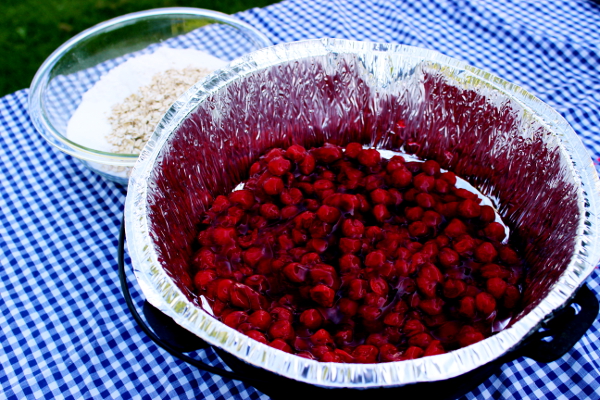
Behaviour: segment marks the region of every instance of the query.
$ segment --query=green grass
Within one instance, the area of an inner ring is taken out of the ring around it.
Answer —
[[[262,7],[277,2],[272,0],[155,0],[2,0],[0,7],[0,97],[29,86],[34,74],[45,59],[58,47],[72,36],[98,23],[117,16],[137,11],[163,7],[193,7],[211,9],[229,14],[255,7]]]

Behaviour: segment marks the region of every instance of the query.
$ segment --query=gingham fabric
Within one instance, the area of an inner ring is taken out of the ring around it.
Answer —
[[[152,343],[135,324],[123,300],[118,283],[116,258],[119,226],[125,198],[125,189],[89,171],[78,161],[48,146],[30,123],[27,107],[27,89],[0,98],[0,253],[0,325],[0,398],[95,399],[117,398],[170,399],[204,398],[211,399],[269,399],[266,395],[242,383],[201,372],[176,359]],[[275,43],[324,37],[408,44],[438,50],[522,86],[558,110],[572,125],[596,161],[600,155],[600,5],[593,1],[446,0],[350,1],[293,0],[236,14],[241,19],[262,31]],[[599,398],[600,368],[600,324],[597,320],[587,334],[561,360],[544,365],[523,357],[509,364],[463,398],[570,399]],[[222,366],[218,358],[211,350],[195,352],[194,357]],[[598,296],[600,277],[597,269],[586,282]],[[135,301],[140,306],[143,301],[135,283],[131,284]]]

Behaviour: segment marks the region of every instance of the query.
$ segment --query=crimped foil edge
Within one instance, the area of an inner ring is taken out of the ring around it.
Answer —
[[[599,258],[597,202],[600,185],[591,161],[585,158],[585,148],[567,122],[548,106],[517,86],[434,51],[399,45],[356,42],[334,39],[323,39],[281,45],[263,49],[234,61],[227,67],[214,73],[194,86],[173,105],[163,119],[138,160],[131,176],[125,210],[128,247],[138,282],[148,301],[173,318],[176,322],[208,342],[221,348],[249,363],[289,378],[319,386],[362,388],[393,386],[447,379],[466,373],[497,358],[518,345],[569,299],[593,270]],[[486,82],[496,89],[507,93],[536,113],[536,117],[554,132],[559,132],[561,143],[570,159],[573,178],[579,181],[580,218],[574,256],[549,295],[528,314],[512,326],[481,342],[446,354],[407,361],[375,364],[342,364],[318,362],[291,355],[257,342],[219,322],[189,302],[161,266],[151,240],[146,212],[148,188],[147,183],[158,152],[173,131],[200,102],[226,85],[258,69],[305,57],[333,53],[366,53],[392,51],[409,58],[423,59],[465,71]]]

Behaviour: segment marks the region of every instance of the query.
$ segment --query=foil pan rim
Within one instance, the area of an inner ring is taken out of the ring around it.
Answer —
[[[136,163],[130,178],[125,209],[125,218],[129,252],[137,280],[148,301],[171,317],[178,323],[212,345],[216,345],[248,363],[292,379],[323,387],[340,387],[363,388],[399,386],[412,383],[443,380],[464,374],[499,357],[514,348],[533,332],[571,297],[593,270],[600,257],[598,246],[594,246],[599,237],[597,199],[600,192],[600,184],[591,160],[586,159],[586,149],[571,127],[557,112],[523,89],[502,79],[435,51],[402,45],[351,41],[338,39],[319,39],[284,44],[261,49],[233,61],[226,67],[210,75],[195,85],[176,101],[162,120]],[[152,242],[146,213],[147,205],[148,183],[156,157],[168,138],[191,111],[202,101],[228,84],[257,70],[297,59],[333,53],[349,53],[364,54],[375,52],[396,57],[410,57],[458,70],[467,78],[474,77],[505,93],[528,109],[559,137],[563,154],[567,156],[573,176],[580,185],[578,189],[580,215],[575,252],[567,268],[546,298],[524,317],[512,326],[479,343],[441,355],[407,361],[373,364],[347,364],[325,363],[290,355],[255,341],[218,321],[191,303],[162,268]]]

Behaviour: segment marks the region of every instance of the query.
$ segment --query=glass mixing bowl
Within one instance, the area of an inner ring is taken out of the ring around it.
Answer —
[[[36,129],[49,143],[63,152],[79,159],[91,170],[112,181],[127,185],[129,173],[140,154],[112,153],[78,143],[67,136],[68,123],[82,101],[83,95],[89,90],[109,71],[128,60],[139,55],[151,53],[162,47],[199,50],[228,62],[246,53],[271,45],[267,37],[249,25],[231,16],[215,11],[191,8],[161,8],[129,14],[106,21],[80,33],[62,45],[45,60],[32,81],[29,102],[29,112]]]

